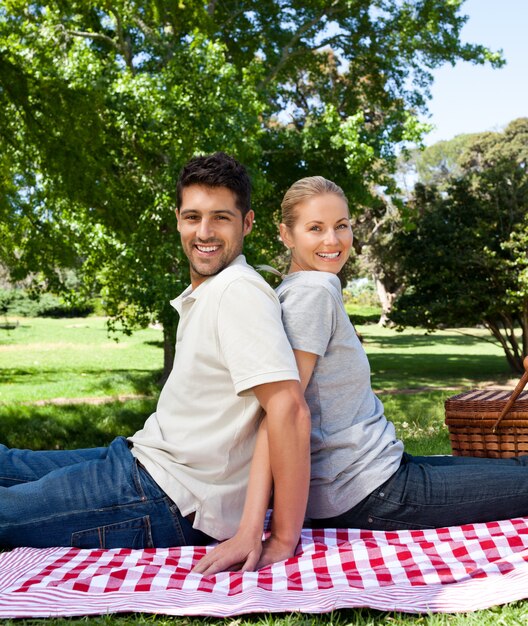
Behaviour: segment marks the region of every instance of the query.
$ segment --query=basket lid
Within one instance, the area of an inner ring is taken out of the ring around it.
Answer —
[[[445,407],[447,411],[466,411],[477,412],[502,411],[511,394],[510,390],[487,389],[483,390],[473,390],[460,393],[445,400]],[[517,412],[528,411],[528,391],[523,391],[516,400],[511,410]]]

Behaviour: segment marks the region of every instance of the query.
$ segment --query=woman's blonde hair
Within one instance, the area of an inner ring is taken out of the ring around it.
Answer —
[[[336,195],[342,198],[348,206],[348,201],[342,189],[335,183],[321,176],[313,176],[303,178],[295,182],[286,192],[281,203],[281,220],[290,230],[294,226],[297,216],[294,208],[299,204],[315,196],[331,193]]]

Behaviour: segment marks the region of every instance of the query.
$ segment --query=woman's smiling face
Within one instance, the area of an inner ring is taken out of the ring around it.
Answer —
[[[337,274],[347,261],[350,254],[353,238],[347,204],[343,198],[333,193],[324,193],[310,198],[295,205],[295,225],[290,229],[284,224],[280,225],[281,238],[292,254],[289,273],[306,270],[324,271]]]

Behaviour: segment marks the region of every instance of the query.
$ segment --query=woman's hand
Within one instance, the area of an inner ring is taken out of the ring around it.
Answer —
[[[219,572],[226,571],[252,571],[256,569],[263,549],[263,545],[261,540],[261,536],[250,535],[239,531],[235,536],[217,545],[200,560],[191,571],[207,576],[213,575]]]
[[[256,569],[258,569],[274,563],[288,559],[294,556],[294,551],[292,551],[291,546],[284,543],[272,535],[263,542],[261,555],[258,563]]]

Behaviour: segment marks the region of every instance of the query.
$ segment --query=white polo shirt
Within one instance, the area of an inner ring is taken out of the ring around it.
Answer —
[[[180,313],[173,370],[161,392],[156,411],[147,420],[143,428],[130,438],[134,445],[132,452],[185,516],[195,511],[194,527],[219,540],[233,536],[238,528],[242,512],[260,412],[260,407],[252,389],[256,385],[286,380],[299,380],[295,359],[281,322],[281,308],[276,294],[260,275],[240,255],[223,271],[209,278],[194,290],[190,286],[170,304]]]

